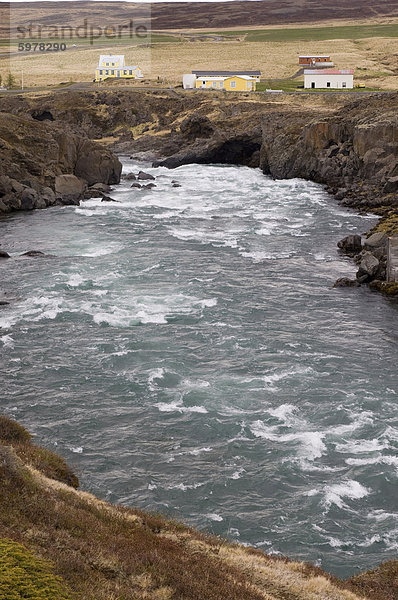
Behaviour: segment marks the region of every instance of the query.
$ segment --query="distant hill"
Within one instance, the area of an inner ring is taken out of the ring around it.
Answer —
[[[233,2],[187,3],[156,3],[151,6],[124,2],[98,2],[92,1],[13,3],[11,7],[13,28],[19,25],[26,26],[31,22],[35,23],[78,26],[87,18],[90,24],[103,26],[109,23],[116,25],[128,22],[132,16],[144,15],[151,9],[152,17],[152,26],[153,30],[208,28],[220,29],[230,27],[262,26],[304,22],[308,23],[331,20],[364,19],[386,17],[398,17],[398,5],[396,0],[353,0],[349,3],[345,0],[335,0],[331,2],[327,0],[273,0],[245,1],[237,0]],[[9,37],[6,33],[8,19],[9,3],[0,3],[0,37]]]

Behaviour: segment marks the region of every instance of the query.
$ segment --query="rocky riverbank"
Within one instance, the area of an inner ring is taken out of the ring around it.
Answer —
[[[67,92],[42,96],[0,98],[0,163],[3,171],[0,180],[0,212],[22,209],[41,208],[55,204],[75,203],[96,193],[106,194],[106,190],[89,187],[99,183],[110,184],[119,182],[121,167],[115,153],[123,153],[171,168],[190,163],[229,163],[261,168],[264,173],[278,179],[299,177],[321,183],[343,205],[363,212],[372,211],[384,218],[379,229],[390,234],[398,233],[398,93],[374,95],[352,100],[348,95],[269,98],[263,95],[168,92],[103,91],[99,92]],[[382,260],[376,276],[382,281],[383,265]],[[364,279],[359,274],[358,284]]]
[[[38,122],[31,118],[0,112],[0,214],[18,210],[40,209],[55,205],[78,204],[87,194],[94,193],[99,184],[115,184],[119,182],[122,167],[116,156],[109,150],[84,137],[75,134],[56,124],[45,122]]]

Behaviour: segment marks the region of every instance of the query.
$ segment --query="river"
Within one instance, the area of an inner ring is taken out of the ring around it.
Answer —
[[[198,527],[271,552],[311,561],[340,576],[349,576],[396,555],[398,548],[398,416],[397,393],[398,320],[397,304],[367,289],[332,289],[335,278],[354,275],[355,265],[337,253],[336,242],[350,232],[364,233],[377,220],[372,216],[361,216],[340,207],[319,185],[299,180],[272,181],[258,170],[233,166],[187,165],[174,170],[146,168],[157,177],[155,190],[133,190],[126,180],[111,193],[118,203],[89,200],[76,207],[63,207],[11,215],[1,221],[1,243],[14,258],[1,261],[2,285],[15,300],[0,311],[0,348],[4,374],[0,409],[34,431],[38,442],[62,454],[77,471],[83,488],[111,501],[164,513]],[[22,252],[34,249],[53,256],[37,258],[19,257]],[[126,159],[124,171],[138,172],[139,166]],[[175,179],[182,187],[171,187]]]

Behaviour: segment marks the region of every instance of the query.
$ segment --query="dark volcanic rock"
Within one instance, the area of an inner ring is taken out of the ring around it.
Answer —
[[[349,235],[344,238],[337,243],[338,248],[347,254],[353,256],[359,253],[362,249],[361,236],[355,234],[353,235]]]
[[[119,201],[112,198],[108,196],[103,196],[101,200],[101,202],[111,202],[118,203]]]
[[[34,120],[29,116],[17,115],[0,111],[0,162],[2,175],[0,177],[0,214],[17,210],[31,210],[59,204],[77,204],[84,196],[86,185],[119,183],[121,169],[121,164],[112,152],[89,140],[68,131],[64,124],[57,122]]]
[[[386,250],[388,241],[388,236],[383,233],[375,233],[365,240],[364,246],[365,250],[373,251],[381,248]]]
[[[207,137],[211,136],[214,132],[215,128],[210,119],[206,116],[198,114],[194,114],[183,120],[180,126],[180,130],[184,137],[188,138],[195,139],[199,137]]]
[[[357,274],[357,279],[361,282],[368,282],[375,278],[378,271],[379,265],[379,261],[371,252],[365,251],[362,256],[362,257]]]
[[[398,206],[398,145],[396,141],[398,134],[398,93],[387,95],[375,95],[351,102],[332,114],[322,118],[314,119],[313,111],[303,109],[299,115],[286,108],[272,119],[263,118],[263,138],[260,163],[264,172],[278,178],[299,177],[326,184],[344,200],[344,205],[357,207],[363,210],[376,208],[382,206]]]
[[[90,186],[99,182],[106,184],[115,184],[119,183],[122,169],[122,165],[116,156],[112,154],[109,150],[95,144],[89,140],[79,140],[78,147],[78,156],[75,164],[74,173],[77,177],[84,179]]]
[[[58,175],[55,179],[55,191],[57,196],[61,197],[63,201],[67,201],[73,203],[77,203],[83,199],[87,186],[85,181],[71,174],[67,174],[63,175]]]
[[[335,288],[342,287],[359,287],[360,283],[356,280],[352,280],[346,277],[343,277],[338,279],[335,283],[333,287]]]
[[[29,251],[28,251],[21,254],[21,256],[26,257],[43,257],[47,256],[46,254],[40,251],[36,251],[33,250]]]
[[[152,175],[148,173],[146,173],[142,171],[141,170],[138,174],[137,179],[140,180],[155,180],[155,177]]]
[[[11,258],[9,254],[6,252],[2,250],[0,250],[0,259],[9,258]]]
[[[391,193],[397,193],[398,191],[398,176],[396,176],[388,179],[384,186],[383,191],[388,194]]]
[[[102,183],[97,183],[91,186],[90,185],[89,191],[97,191],[103,193],[108,193],[111,191],[111,187],[109,185]]]

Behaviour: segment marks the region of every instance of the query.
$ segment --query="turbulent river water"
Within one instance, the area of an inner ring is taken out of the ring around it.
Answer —
[[[398,415],[397,397],[398,306],[367,289],[331,289],[336,277],[355,274],[353,264],[336,253],[336,242],[349,232],[365,232],[376,219],[343,210],[318,185],[299,180],[271,181],[258,170],[232,166],[187,165],[176,170],[146,169],[157,177],[154,191],[131,189],[125,180],[111,195],[120,203],[85,202],[79,207],[61,207],[9,216],[0,223],[2,247],[15,256],[1,263],[2,285],[15,300],[0,312],[3,381],[0,408],[35,432],[38,442],[59,451],[78,472],[83,487],[111,501],[161,512],[257,548],[312,561],[341,576],[348,576],[398,554]],[[44,258],[22,258],[19,253],[33,249],[52,255]],[[125,171],[137,172],[140,167],[126,160]],[[171,187],[176,179],[182,187]]]

